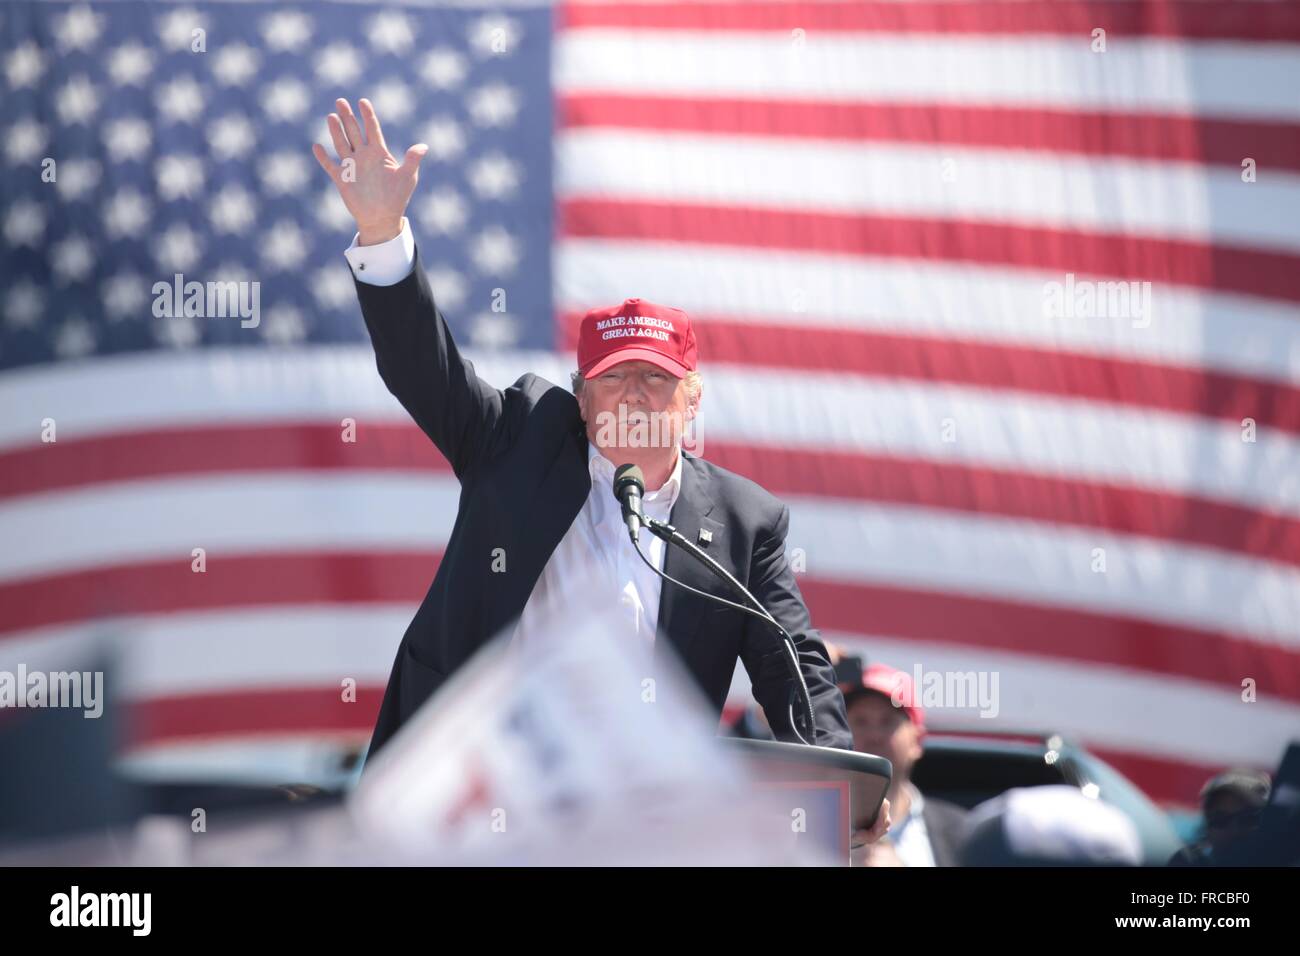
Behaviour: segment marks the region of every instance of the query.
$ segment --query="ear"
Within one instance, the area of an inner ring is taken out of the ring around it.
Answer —
[[[701,387],[693,400],[688,401],[685,413],[685,417],[687,421],[693,420],[697,415],[699,411],[699,407],[702,400],[703,387],[701,382]]]

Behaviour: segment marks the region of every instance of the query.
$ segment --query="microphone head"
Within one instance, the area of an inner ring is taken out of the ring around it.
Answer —
[[[625,464],[618,467],[615,472],[613,482],[613,491],[616,499],[621,500],[624,490],[630,485],[635,486],[639,497],[644,495],[644,482],[643,473],[639,466],[631,464]]]

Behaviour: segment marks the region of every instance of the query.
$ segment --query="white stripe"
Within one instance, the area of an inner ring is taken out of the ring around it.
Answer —
[[[767,446],[920,457],[926,460],[995,467],[1078,480],[1119,482],[1177,494],[1193,494],[1300,515],[1300,441],[1260,426],[1254,442],[1244,441],[1237,423],[1101,403],[987,389],[825,373],[815,375],[727,365],[703,366],[708,380],[700,434],[705,438]],[[362,371],[377,380],[368,348],[350,349],[352,372],[335,378],[343,364],[341,348],[328,350],[326,362],[317,366],[314,351],[287,354],[280,369],[258,354],[248,358],[248,375],[238,375],[239,358],[223,355],[221,365],[243,386],[215,391],[201,359],[178,362],[170,355],[101,362],[85,373],[54,371],[16,383],[0,386],[0,398],[41,399],[41,408],[59,411],[61,439],[139,425],[190,422],[206,407],[212,420],[339,420],[320,407],[320,395],[338,381],[329,405],[335,415],[349,406],[345,390],[356,384],[364,396],[349,409],[355,417],[373,391],[362,379]],[[553,382],[566,382],[570,366],[564,358],[550,353],[485,354],[475,367],[486,380],[504,386],[530,367]],[[50,527],[33,518],[15,519],[12,503],[0,510],[0,521],[21,521],[22,541],[32,539],[39,554]],[[406,420],[395,400],[375,401],[374,420]],[[94,489],[76,520],[95,521],[88,513],[101,507],[103,489]],[[328,503],[329,513],[361,506],[342,501]],[[137,402],[140,395],[168,395],[168,401]],[[409,482],[426,480],[388,476],[376,481]],[[0,558],[0,567],[13,567],[13,554]],[[119,532],[138,537],[134,526],[123,525]],[[182,523],[203,528],[200,515]],[[249,486],[266,485],[266,478],[253,477]],[[225,501],[237,515],[238,502]]]
[[[373,353],[367,344],[296,349],[215,348],[183,353],[168,352],[130,353],[101,357],[90,363],[68,363],[17,370],[0,376],[0,406],[8,412],[0,422],[0,446],[39,444],[46,419],[53,421],[58,442],[123,430],[222,423],[355,419],[406,420],[406,413],[386,389],[374,367]]]
[[[1241,760],[1270,763],[1292,733],[1300,708],[1263,699],[1244,708],[1237,693],[1217,691],[1197,682],[1078,662],[1056,662],[998,651],[975,650],[874,636],[825,632],[824,636],[850,652],[862,650],[874,660],[911,670],[918,660],[925,670],[998,672],[997,718],[979,720],[974,709],[928,708],[931,726],[1001,732],[1049,730],[1075,735],[1093,745],[1211,763]],[[397,641],[410,615],[410,608],[382,606],[326,608],[300,607],[173,614],[120,619],[109,626],[123,652],[122,684],[111,691],[133,701],[180,694],[246,690],[261,686],[334,687],[346,676],[368,684],[384,683]],[[22,632],[0,642],[0,669],[14,670],[20,661],[33,669],[79,666],[72,648],[86,645],[90,636],[105,637],[105,626],[79,625]],[[294,738],[319,748],[337,737],[319,731]],[[738,667],[732,703],[748,691],[743,669]]]
[[[1297,118],[1300,114],[1294,79],[1300,72],[1300,46],[1224,41],[1204,42],[1111,36],[1106,53],[1091,52],[1091,37],[954,37],[945,35],[809,33],[802,48],[791,43],[788,34],[593,28],[563,32],[557,40],[553,73],[555,86],[564,93],[592,91],[646,95],[792,98],[836,102],[885,99],[987,104],[994,103],[1118,111],[1164,111],[1206,116]]]
[[[998,717],[981,719],[976,708],[926,708],[926,722],[932,730],[987,732],[1001,734],[1055,732],[1087,745],[1211,765],[1259,764],[1273,767],[1300,723],[1300,705],[1261,699],[1244,705],[1239,692],[1214,688],[1199,682],[1073,661],[1056,661],[998,651],[978,650],[884,636],[822,631],[823,637],[850,654],[861,654],[874,663],[888,664],[912,674],[918,662],[924,671],[998,673]],[[739,666],[728,702],[735,705],[751,700],[747,675]]]
[[[1300,306],[1158,283],[1152,286],[1150,319],[1093,314],[1056,317],[1049,314],[1047,284],[1066,285],[1066,274],[898,258],[849,257],[671,243],[568,239],[559,243],[555,260],[556,299],[559,309],[580,312],[634,295],[677,306],[703,318],[733,316],[758,323],[847,329],[970,339],[994,344],[1066,350],[1111,357],[1210,368],[1300,385]]]
[[[0,540],[23,543],[21,547],[0,550],[0,580],[136,561],[173,560],[180,566],[190,566],[192,549],[204,548],[208,567],[215,568],[225,555],[280,551],[377,548],[426,552],[444,544],[458,507],[459,485],[450,475],[430,476],[356,472],[346,474],[268,473],[109,484],[26,497],[0,507]]]
[[[918,662],[925,671],[998,673],[998,717],[983,720],[971,709],[928,707],[927,720],[932,729],[1000,733],[1061,732],[1077,743],[1149,756],[1215,765],[1243,763],[1271,766],[1292,737],[1300,715],[1297,705],[1261,699],[1245,707],[1236,693],[1215,690],[1199,683],[1077,662],[1056,662],[1001,652],[987,652],[872,635],[824,632],[824,636],[847,651],[912,672]],[[288,779],[280,762],[300,748],[314,755],[306,766],[324,767],[333,763],[331,757],[361,741],[357,734],[310,733],[251,738],[238,736],[147,747],[131,752],[130,769],[162,775],[177,772],[176,759],[191,758],[184,766],[206,769],[221,767],[236,775],[256,776],[258,748],[269,746],[277,757],[265,768],[274,783]],[[296,666],[304,661],[263,655],[260,659],[285,683],[295,684]],[[745,671],[739,665],[728,702],[734,705],[752,700]],[[291,779],[310,779],[299,773]],[[333,679],[317,686],[333,686]]]
[[[1196,628],[1236,632],[1278,643],[1300,653],[1300,570],[1207,549],[1102,531],[930,509],[790,497],[791,518],[786,547],[803,549],[807,578],[914,588],[945,594],[962,594],[1130,616]],[[870,621],[870,608],[863,608],[864,621]]]
[[[1057,155],[1025,151],[894,144],[873,144],[579,128],[557,138],[556,189],[562,198],[595,197],[868,215],[987,220],[1017,225],[1101,232],[1289,251],[1300,250],[1300,176],[1275,172],[1250,185],[1242,182],[1239,170],[1184,163]]]
[[[342,680],[351,678],[361,685],[386,684],[398,644],[415,610],[414,605],[369,603],[224,609],[121,617],[108,622],[89,622],[17,632],[0,640],[0,670],[15,671],[20,662],[30,671],[85,667],[92,641],[117,653],[109,694],[115,699],[125,700],[272,687],[342,687]]]
[[[1300,444],[1294,439],[1260,429],[1254,442],[1245,442],[1237,424],[1076,400],[1066,400],[983,389],[893,381],[852,375],[780,373],[720,365],[707,370],[700,432],[707,458],[707,442],[714,438],[772,448],[846,451],[920,458],[932,461],[996,467],[1074,480],[1114,482],[1177,494],[1195,494],[1288,513],[1300,514]]]
[[[912,672],[919,661],[924,671],[981,671],[998,674],[997,717],[980,719],[977,708],[928,707],[927,720],[932,728],[998,732],[1053,731],[1075,736],[1093,745],[1214,764],[1242,761],[1272,764],[1300,721],[1300,706],[1262,699],[1243,707],[1239,694],[1183,679],[1073,661],[1054,661],[1000,651],[977,650],[881,636],[823,631],[823,636],[847,651]],[[138,700],[189,693],[235,692],[261,686],[334,687],[346,676],[363,683],[384,683],[410,609],[382,606],[362,608],[288,608],[132,618],[114,622],[127,665],[120,673],[127,684],[110,692],[125,699]],[[92,629],[81,625],[21,633],[0,642],[0,669],[14,670],[20,660],[30,669],[77,666],[67,652],[71,642],[83,642]],[[740,666],[729,699],[734,704],[748,695],[748,680]],[[332,736],[319,732],[306,736],[326,741]]]
[[[200,781],[216,784],[224,781],[239,785],[282,786],[288,781],[331,789],[348,787],[355,781],[357,770],[346,770],[346,762],[369,740],[369,731],[316,732],[225,736],[160,743],[133,747],[128,743],[116,766],[127,775],[142,781]]]
[[[1193,627],[1217,628],[1292,645],[1300,644],[1300,572],[1291,567],[1180,544],[1044,523],[944,511],[794,496],[788,548],[803,548],[809,578],[902,586],[1114,613]],[[367,549],[431,551],[446,543],[456,512],[458,485],[449,477],[264,475],[250,477],[164,480],[50,494],[0,508],[0,538],[29,542],[21,550],[0,555],[0,581],[77,568],[100,567],[134,561],[172,561],[188,567],[192,548],[204,547],[209,570],[216,570],[225,555],[281,551]],[[1104,552],[1105,573],[1093,571],[1097,548]]]

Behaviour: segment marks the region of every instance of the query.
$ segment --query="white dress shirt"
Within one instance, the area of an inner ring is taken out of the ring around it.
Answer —
[[[620,629],[642,649],[654,646],[662,581],[635,553],[612,488],[615,465],[588,441],[588,465],[593,482],[583,506],[545,566],[524,609],[514,636],[516,640],[540,640],[547,628],[547,621],[563,612],[553,603],[573,596],[575,585],[580,587],[584,611],[597,619],[621,621]],[[642,503],[645,514],[666,522],[679,493],[682,476],[682,458],[679,450],[673,472],[661,488],[645,493]],[[663,569],[664,541],[643,530],[640,535],[641,550],[655,567]]]
[[[635,553],[612,490],[615,465],[588,440],[588,466],[593,484],[582,508],[546,564],[524,608],[514,634],[515,641],[544,639],[557,602],[580,590],[585,614],[605,615],[626,625],[625,636],[642,650],[655,642],[662,581]],[[389,242],[359,247],[356,236],[345,254],[358,281],[380,286],[393,285],[408,276],[414,264],[414,241],[408,222],[403,218],[402,232]],[[680,492],[683,472],[680,448],[671,474],[663,486],[643,495],[643,512],[659,520],[667,521]],[[640,537],[641,550],[655,567],[663,570],[664,542],[643,530]]]
[[[895,852],[904,865],[911,867],[935,867],[936,864],[926,825],[923,817],[924,799],[920,791],[910,781],[907,785],[910,796],[909,811],[907,816],[892,825],[889,836],[894,845]]]

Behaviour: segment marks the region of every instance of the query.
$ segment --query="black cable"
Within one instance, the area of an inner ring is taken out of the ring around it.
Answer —
[[[697,589],[678,580],[653,565],[641,550],[636,536],[629,529],[629,536],[637,553],[648,567],[662,578],[692,593],[748,614],[776,628],[781,635],[783,648],[791,657],[797,681],[802,688],[807,710],[804,718],[815,741],[815,718],[807,689],[792,638],[772,615],[759,604],[759,610],[730,601],[722,597]],[[671,536],[688,545],[688,541],[670,525],[642,515],[642,524],[668,544]],[[799,730],[794,716],[795,688],[791,687],[791,700],[787,704],[789,725],[792,731],[802,744],[811,745]],[[720,569],[731,584],[743,591],[743,587],[724,569]],[[706,566],[712,567],[706,560]],[[688,547],[688,552],[695,553]]]
[[[710,570],[744,598],[776,629],[788,654],[787,661],[797,687],[791,687],[791,708],[797,693],[800,689],[805,707],[804,716],[806,728],[815,740],[816,728],[814,711],[793,638],[766,608],[722,565],[679,533],[671,524],[641,514],[640,518],[645,526],[667,543],[675,543]],[[802,743],[808,744],[791,719],[791,728]],[[711,595],[705,595],[716,600],[723,600]]]

